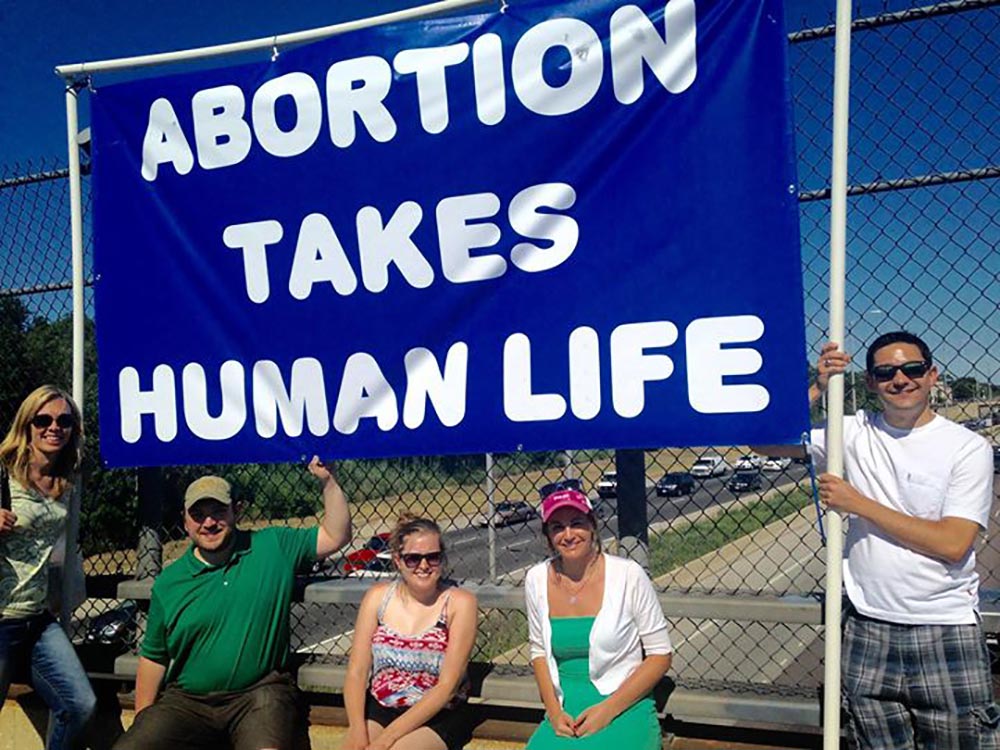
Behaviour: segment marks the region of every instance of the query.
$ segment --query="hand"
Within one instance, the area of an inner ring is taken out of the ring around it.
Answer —
[[[375,741],[368,744],[366,750],[389,750],[396,743],[391,738],[390,739],[384,731]]]
[[[859,515],[858,510],[868,500],[845,480],[832,474],[824,473],[818,479],[820,500],[825,507],[843,512]]]
[[[608,726],[615,717],[615,714],[606,702],[602,701],[586,709],[576,718],[574,727],[576,736],[581,737],[587,736],[598,732]]]
[[[17,515],[13,511],[7,510],[0,510],[0,533],[8,532],[13,530],[17,521]]]
[[[831,376],[837,374],[843,374],[851,360],[851,356],[845,352],[839,350],[839,344],[828,342],[822,346],[819,358],[817,362],[817,369],[816,386],[822,392],[827,390]]]
[[[308,466],[308,471],[321,480],[324,484],[332,480],[336,483],[336,478],[331,466],[320,460],[318,456],[314,456]]]
[[[550,716],[550,722],[556,735],[562,737],[575,737],[576,735],[574,720],[569,714],[561,710],[554,716]]]

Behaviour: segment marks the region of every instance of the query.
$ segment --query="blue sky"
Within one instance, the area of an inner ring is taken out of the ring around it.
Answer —
[[[404,0],[335,0],[331,2],[289,2],[277,0],[173,0],[5,0],[0,5],[0,27],[5,31],[0,57],[0,163],[66,154],[65,109],[61,80],[52,72],[55,65],[203,46],[322,26],[421,4]],[[834,2],[815,0],[786,0],[786,16],[789,29],[829,23]],[[885,4],[880,0],[860,2],[863,12],[880,12]],[[908,7],[914,3],[896,1],[889,8]],[[119,80],[123,77],[102,76],[100,80]]]
[[[907,326],[926,331],[954,375],[970,372],[998,383],[1000,266],[995,249],[1000,243],[1000,190],[995,181],[862,197],[850,203],[849,251],[853,265],[848,281],[850,345],[856,350],[879,329]],[[274,0],[157,1],[143,0],[4,0],[0,5],[0,24],[6,33],[0,52],[0,168],[7,176],[29,162],[66,163],[65,107],[61,80],[51,72],[55,65],[216,44],[326,25],[418,4],[401,0],[278,2]],[[902,28],[855,34],[850,179],[857,182],[1000,164],[1000,84],[984,65],[984,58],[1000,59],[995,39],[1000,37],[1000,11],[995,9]],[[832,40],[792,47],[801,189],[825,188],[829,172],[829,130],[833,45]],[[810,349],[823,339],[828,203],[819,202],[802,206],[802,231]],[[791,31],[832,22],[834,0],[786,0],[786,27]],[[855,17],[929,4],[912,0],[855,0]],[[134,74],[100,75],[97,84],[126,79]],[[965,47],[971,61],[941,58]],[[81,126],[88,124],[84,107]]]

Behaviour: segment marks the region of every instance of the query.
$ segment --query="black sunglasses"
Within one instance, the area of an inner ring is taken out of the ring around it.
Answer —
[[[37,414],[32,418],[31,423],[35,428],[44,429],[49,428],[54,421],[61,429],[69,429],[75,426],[76,422],[72,415],[63,413],[54,418],[48,414]]]
[[[220,520],[225,519],[230,508],[230,506],[217,502],[213,505],[209,505],[206,507],[198,507],[197,503],[187,510],[188,515],[195,523],[200,524],[209,518],[216,520]]]
[[[414,570],[418,568],[422,561],[426,561],[429,567],[434,568],[438,567],[442,564],[443,554],[441,551],[437,551],[424,554],[416,553],[404,553],[400,555],[400,559],[408,569]]]
[[[872,377],[878,382],[887,382],[894,379],[898,371],[901,371],[907,378],[912,379],[923,377],[929,370],[931,366],[928,362],[922,360],[907,362],[901,365],[895,365],[885,364],[873,366],[869,371]]]

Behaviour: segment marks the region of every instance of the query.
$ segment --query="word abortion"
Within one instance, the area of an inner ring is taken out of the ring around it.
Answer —
[[[237,165],[248,157],[255,140],[266,153],[282,159],[303,154],[319,140],[324,120],[324,99],[320,83],[312,75],[297,70],[263,82],[252,95],[247,117],[247,93],[232,83],[196,91],[190,101],[192,139],[184,130],[173,103],[163,96],[151,102],[142,149],[141,174],[146,181],[156,181],[162,164],[171,164],[178,175],[188,175],[196,162],[204,171]],[[484,33],[472,42],[398,51],[391,63],[376,54],[334,62],[327,70],[323,87],[329,141],[338,148],[348,148],[357,140],[359,124],[375,142],[385,143],[395,138],[399,128],[389,106],[393,82],[413,75],[421,128],[432,135],[444,132],[450,124],[448,70],[471,60],[473,92],[477,117],[483,125],[497,125],[506,115],[508,103],[503,40],[495,33]],[[540,116],[557,117],[577,112],[593,100],[603,84],[605,51],[599,32],[581,19],[553,18],[527,28],[510,51],[510,85],[517,100],[527,110]],[[697,74],[695,0],[668,0],[665,5],[662,37],[649,17],[636,5],[623,5],[611,14],[608,31],[611,80],[616,101],[626,105],[637,102],[643,93],[647,65],[663,88],[671,94],[681,94],[693,84]],[[546,80],[543,67],[548,56],[561,50],[567,59],[564,80],[554,84]],[[294,112],[292,118],[279,117],[289,104]]]
[[[313,436],[327,436],[331,427],[342,436],[355,433],[363,419],[372,419],[383,433],[395,429],[400,423],[399,396],[372,355],[357,351],[344,362],[331,420],[323,363],[306,356],[293,361],[287,378],[275,361],[259,360],[251,367],[249,400],[245,365],[232,359],[219,367],[219,393],[210,401],[221,404],[217,414],[209,414],[208,382],[203,365],[189,362],[181,371],[180,404],[187,430],[200,440],[219,441],[236,437],[249,423],[248,399],[253,411],[253,428],[261,438],[273,438],[280,428],[289,437],[298,437],[306,427]],[[748,315],[696,319],[684,331],[689,406],[702,414],[761,412],[769,403],[769,391],[758,383],[725,383],[727,377],[753,375],[761,369],[764,360],[756,348],[735,345],[758,341],[765,330],[760,318]],[[535,393],[532,389],[532,344],[526,335],[517,332],[507,337],[503,352],[502,401],[505,418],[516,423],[555,421],[565,416],[568,407],[579,420],[593,420],[603,409],[599,333],[583,325],[569,333],[567,393]],[[669,379],[675,370],[671,356],[656,351],[676,344],[679,330],[670,320],[621,324],[609,334],[612,409],[621,418],[636,418],[646,409],[646,384]],[[429,402],[443,426],[454,428],[465,418],[470,355],[468,343],[457,342],[448,347],[443,369],[428,348],[412,348],[404,356],[406,382],[402,386],[402,424],[414,430],[424,423]],[[143,416],[151,416],[157,440],[171,443],[178,435],[178,395],[174,368],[162,363],[153,369],[151,388],[143,390],[138,369],[126,366],[118,373],[121,439],[134,444],[143,438]]]

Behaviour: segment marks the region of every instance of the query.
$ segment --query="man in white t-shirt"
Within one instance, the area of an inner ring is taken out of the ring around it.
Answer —
[[[844,704],[848,714],[848,735],[855,747],[885,750],[919,748],[1000,748],[1000,711],[994,702],[988,653],[980,625],[974,542],[987,525],[993,498],[992,450],[984,438],[930,411],[929,402],[938,374],[927,345],[915,335],[901,331],[881,335],[868,347],[865,382],[881,403],[882,413],[859,412],[844,419],[844,479],[825,473],[818,478],[822,504],[850,516],[844,552],[844,580],[849,603],[845,613],[842,658]],[[843,373],[851,357],[828,343],[822,349],[809,399],[814,403],[827,388],[830,376]],[[828,451],[824,427],[812,431],[811,457],[823,469]],[[771,446],[756,449],[768,455],[790,455],[794,449]]]

